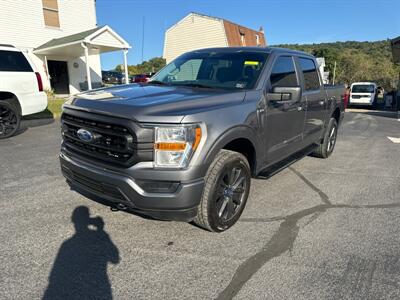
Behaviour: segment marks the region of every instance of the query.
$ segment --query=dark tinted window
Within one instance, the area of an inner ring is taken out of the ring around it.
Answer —
[[[353,93],[374,93],[375,91],[375,86],[373,85],[353,85],[352,90]]]
[[[301,58],[299,60],[301,69],[302,69],[303,74],[305,83],[305,90],[315,90],[320,88],[320,84],[318,75],[316,69],[316,67],[313,60],[309,59]]]
[[[273,87],[279,86],[282,87],[294,87],[299,85],[297,79],[294,65],[292,57],[285,56],[283,57],[279,57],[274,64],[270,78],[272,88]]]
[[[0,50],[0,71],[4,71],[25,72],[31,72],[33,71],[30,65],[25,57],[21,52],[9,51],[4,51]]]

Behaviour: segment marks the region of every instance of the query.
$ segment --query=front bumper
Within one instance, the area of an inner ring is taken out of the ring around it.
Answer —
[[[197,207],[200,201],[204,185],[204,179],[202,178],[185,182],[180,182],[176,190],[170,193],[150,193],[143,190],[137,182],[143,178],[133,178],[125,174],[110,170],[90,164],[76,158],[70,157],[61,151],[60,157],[61,169],[63,174],[71,185],[78,188],[77,191],[82,190],[98,197],[112,202],[118,204],[122,204],[131,209],[158,219],[185,221],[190,221],[197,215]],[[145,173],[154,173],[152,174],[147,174],[146,178],[154,178],[161,177],[156,175],[163,170],[146,169]]]

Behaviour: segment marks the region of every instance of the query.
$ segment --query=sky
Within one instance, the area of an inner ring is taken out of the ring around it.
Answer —
[[[98,25],[108,25],[129,42],[132,47],[128,54],[128,64],[132,65],[142,62],[142,44],[144,61],[157,56],[162,56],[165,30],[170,27],[191,12],[196,12],[216,17],[220,17],[253,29],[258,30],[261,25],[264,29],[268,45],[296,43],[300,44],[342,41],[370,41],[383,40],[400,36],[400,0],[269,0],[102,0],[96,0],[97,16]],[[107,70],[112,69],[118,64],[123,63],[123,55],[120,51],[101,55],[102,69]],[[143,39],[143,22],[144,24],[144,42]]]

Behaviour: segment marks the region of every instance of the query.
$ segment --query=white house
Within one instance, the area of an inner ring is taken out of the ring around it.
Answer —
[[[324,57],[317,57],[316,60],[319,66],[320,73],[322,77],[323,82],[324,84],[328,84],[329,82],[329,72],[325,71],[326,64],[325,59]]]
[[[251,29],[221,18],[208,16],[197,13],[190,13],[166,31],[165,36],[163,56],[168,63],[180,55],[186,52],[202,48],[217,47],[242,46],[266,46],[266,42],[263,29],[261,27],[259,31]]]
[[[26,51],[42,76],[45,89],[52,89],[58,94],[72,94],[99,86],[101,82],[101,72],[100,53],[120,50],[124,52],[125,66],[127,65],[126,54],[130,46],[127,42],[108,26],[97,27],[95,0],[1,0],[0,14],[0,44],[9,44]]]

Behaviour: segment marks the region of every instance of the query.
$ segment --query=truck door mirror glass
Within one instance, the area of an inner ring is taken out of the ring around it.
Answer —
[[[301,100],[301,87],[274,87],[271,93],[267,93],[267,98],[269,101],[273,101],[280,102],[287,101],[296,102]]]

